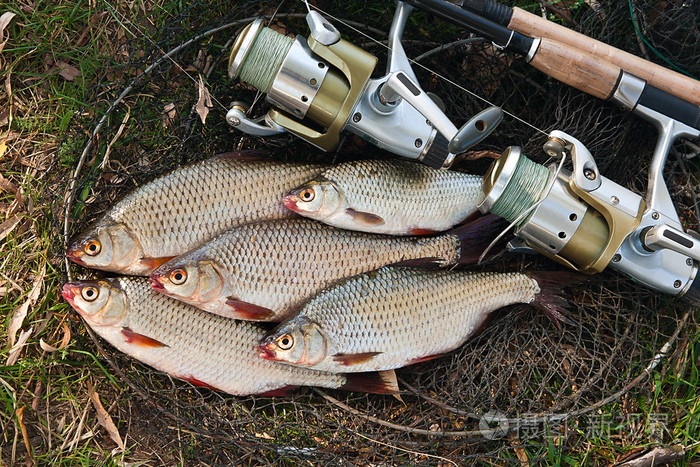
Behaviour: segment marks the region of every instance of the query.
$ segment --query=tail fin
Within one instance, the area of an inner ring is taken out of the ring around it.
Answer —
[[[370,393],[377,394],[388,394],[395,395],[400,394],[395,374],[392,369],[391,371],[372,372],[362,373],[354,373],[346,374],[347,382],[339,388],[344,390]]]
[[[568,302],[561,294],[563,287],[588,281],[590,277],[583,274],[569,271],[533,271],[526,273],[529,277],[537,282],[541,290],[537,295],[531,305],[547,314],[552,319],[559,330],[562,331],[562,322],[571,324],[571,320],[566,317]]]
[[[488,214],[478,218],[475,220],[457,227],[447,232],[458,237],[460,245],[460,256],[456,264],[467,264],[476,263],[482,253],[491,243],[508,225],[506,221],[496,215]],[[502,239],[490,250],[486,258],[490,258],[498,254],[503,251],[506,241]]]

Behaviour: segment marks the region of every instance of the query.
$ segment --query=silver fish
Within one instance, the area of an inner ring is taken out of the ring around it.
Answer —
[[[114,206],[93,226],[75,240],[66,253],[71,260],[84,266],[133,275],[148,275],[156,268],[167,261],[196,247],[227,229],[256,220],[289,218],[294,215],[283,206],[280,200],[287,191],[327,167],[322,165],[279,162],[263,158],[260,151],[246,151],[220,155],[176,170],[138,188]]]
[[[199,248],[172,260],[158,268],[150,277],[154,289],[207,311],[231,318],[261,321],[282,321],[320,291],[342,279],[389,264],[404,263],[446,266],[477,261],[480,253],[500,230],[503,222],[495,216],[487,216],[442,235],[434,237],[396,237],[341,230],[308,219],[299,219],[259,222],[238,227],[223,234]]]
[[[153,291],[145,278],[122,277],[97,281],[69,283],[64,285],[62,295],[83,318],[94,331],[119,350],[146,364],[182,380],[235,395],[263,394],[268,395],[283,395],[295,386],[306,385],[384,393],[393,391],[378,374],[344,376],[265,361],[257,356],[256,345],[265,333],[263,329],[252,323],[227,319],[202,311]]]
[[[354,277],[324,291],[305,305],[297,315],[280,325],[261,341],[259,348],[261,358],[332,372],[345,372],[393,369],[434,358],[459,347],[483,326],[492,312],[507,305],[518,303],[530,304],[548,313],[558,325],[565,302],[556,292],[570,278],[571,274],[536,272],[530,274],[512,273],[475,273],[455,271],[441,271],[388,267]]]
[[[312,180],[289,192],[283,199],[284,205],[301,215],[338,227],[352,230],[395,235],[418,235],[444,231],[463,221],[476,212],[477,207],[484,197],[481,187],[482,177],[454,171],[436,170],[420,163],[398,160],[371,160],[350,162],[331,167]]]

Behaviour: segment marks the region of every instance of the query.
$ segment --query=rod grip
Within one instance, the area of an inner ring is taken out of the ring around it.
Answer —
[[[547,38],[585,50],[600,60],[611,62],[626,71],[645,80],[650,84],[696,105],[700,105],[700,81],[671,70],[577,32],[516,7],[512,11],[512,15],[507,27],[527,36]]]
[[[542,38],[539,46],[530,61],[531,65],[548,75],[564,83],[600,99],[606,100],[612,96],[621,74],[620,67],[606,61],[601,60],[585,52],[565,44],[550,39]]]

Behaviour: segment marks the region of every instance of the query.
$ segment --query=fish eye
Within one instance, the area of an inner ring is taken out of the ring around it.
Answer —
[[[97,288],[93,286],[86,286],[81,289],[81,294],[82,298],[86,301],[91,302],[97,299],[99,292]]]
[[[313,200],[315,196],[315,194],[314,190],[310,188],[305,188],[307,189],[303,189],[300,193],[300,199],[305,202],[309,202]]]
[[[101,249],[101,245],[99,241],[97,240],[90,240],[85,246],[85,253],[91,256],[94,256],[100,253]]]
[[[277,340],[278,347],[283,350],[288,350],[293,346],[294,340],[292,336],[288,334],[286,334],[282,336]]]
[[[179,268],[174,270],[170,273],[170,280],[173,284],[178,285],[180,285],[184,283],[187,279],[187,273],[183,268]]]

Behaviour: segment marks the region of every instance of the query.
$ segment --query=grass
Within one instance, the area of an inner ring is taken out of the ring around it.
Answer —
[[[115,446],[98,420],[87,392],[94,386],[109,414],[117,412],[111,401],[132,399],[131,389],[99,358],[81,321],[60,297],[60,288],[65,279],[58,225],[63,187],[54,175],[74,168],[78,150],[84,146],[86,134],[64,141],[64,136],[81,112],[87,114],[101,111],[85,98],[107,62],[113,61],[121,41],[135,35],[152,33],[186,6],[186,2],[169,0],[125,2],[94,0],[74,1],[62,0],[0,2],[0,14],[9,10],[16,14],[4,32],[5,47],[1,53],[0,112],[11,110],[0,128],[0,143],[6,139],[6,148],[0,156],[0,173],[12,189],[0,188],[0,225],[18,215],[19,222],[0,242],[0,314],[4,317],[0,330],[0,437],[0,461],[4,466],[33,462],[39,465],[118,465],[149,460],[158,464],[195,463],[203,447],[200,439],[183,430],[181,447],[176,449],[142,430],[128,442],[125,453],[112,453]],[[700,451],[700,402],[698,398],[700,342],[692,335],[679,343],[677,366],[659,365],[643,389],[632,394],[641,420],[614,426],[613,435],[591,436],[583,427],[572,433],[573,448],[562,453],[559,439],[550,435],[536,442],[530,440],[520,448],[527,459],[541,459],[547,465],[576,465],[614,462],[622,453],[652,445],[655,441],[644,434],[658,413],[664,416],[662,443],[683,445],[687,453],[681,464],[691,464]],[[11,346],[8,334],[11,318],[29,299],[34,286],[39,287],[36,297],[31,300],[19,329],[33,331],[14,363],[6,364]],[[279,443],[303,435],[307,430],[293,428],[295,405],[290,405],[290,412],[278,417],[287,424]],[[168,132],[157,126],[137,143],[144,147],[155,146]],[[286,408],[280,403],[269,412],[260,409],[262,430],[274,423],[275,411]],[[139,131],[138,117],[157,121],[160,115],[133,115],[125,134]],[[626,409],[618,400],[603,407],[597,415],[614,415]],[[517,449],[503,449],[499,454],[501,462],[517,462],[520,457]],[[69,79],[60,74],[59,61],[80,72]],[[122,434],[130,430],[131,419],[117,419]],[[42,349],[41,342],[58,348],[70,332],[66,345],[55,352]],[[77,197],[88,198],[91,187],[87,185]],[[163,377],[160,391],[167,391],[168,380]],[[124,144],[135,143],[136,137],[125,136]],[[353,4],[349,7],[359,12],[363,7]],[[270,461],[279,460],[270,450]]]

